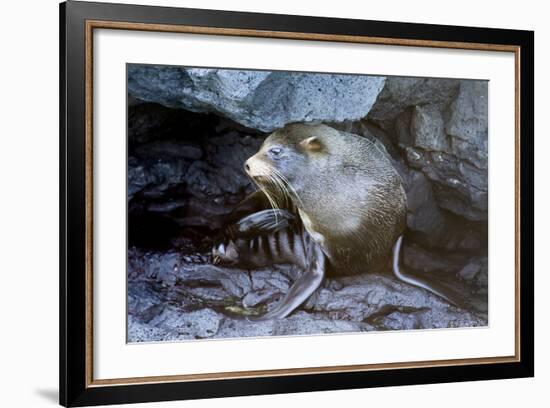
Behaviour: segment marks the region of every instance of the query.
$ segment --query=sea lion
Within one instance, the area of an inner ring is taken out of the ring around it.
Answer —
[[[325,275],[344,275],[371,272],[387,265],[393,253],[393,269],[396,276],[407,283],[422,287],[448,300],[445,296],[424,283],[403,275],[399,269],[399,255],[402,237],[406,226],[406,196],[402,179],[382,146],[364,137],[340,131],[325,125],[292,124],[274,132],[266,138],[259,151],[244,163],[245,171],[260,189],[237,206],[230,217],[231,221],[226,229],[224,242],[213,248],[214,259],[219,262],[256,266],[272,263],[293,263],[299,265],[304,271],[291,288],[286,296],[276,307],[261,318],[265,319],[285,317],[307,299],[320,285]]]

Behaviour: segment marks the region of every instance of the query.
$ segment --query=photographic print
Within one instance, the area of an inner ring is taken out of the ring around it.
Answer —
[[[534,35],[533,31],[452,26],[70,1],[60,5],[60,222],[59,341],[60,403],[66,406],[129,403],[530,377],[534,376],[533,151]]]
[[[127,218],[128,222],[127,299],[127,339],[129,343],[273,336],[287,336],[488,326],[488,80],[429,78],[127,64]]]

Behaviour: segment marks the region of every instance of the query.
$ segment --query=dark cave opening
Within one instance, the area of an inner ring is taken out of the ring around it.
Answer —
[[[205,253],[209,250],[223,223],[224,216],[254,188],[242,169],[242,162],[256,151],[266,135],[246,128],[236,123],[213,114],[196,113],[180,109],[172,109],[151,103],[140,103],[129,107],[128,146],[128,246],[148,250],[163,250],[176,249],[187,254],[195,252]]]

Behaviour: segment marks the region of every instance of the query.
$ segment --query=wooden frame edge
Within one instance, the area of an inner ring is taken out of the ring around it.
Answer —
[[[307,33],[283,31],[206,27],[186,25],[157,24],[99,20],[87,20],[85,25],[91,29],[95,28],[163,32],[195,34],[265,38],[319,41],[354,43],[403,46],[460,49],[471,50],[515,52],[518,46],[514,45],[478,43],[410,39],[400,39],[385,37]]]
[[[86,20],[85,27],[85,65],[86,133],[85,137],[86,149],[86,245],[86,325],[85,388],[92,388],[119,385],[150,384],[195,381],[224,380],[246,378],[290,376],[304,374],[317,374],[347,372],[363,372],[376,370],[405,369],[482,364],[515,363],[521,362],[520,281],[520,178],[521,174],[520,151],[520,131],[521,127],[520,114],[520,58],[521,46],[515,45],[400,39],[381,37],[341,35],[262,30],[240,29],[161,24],[135,23],[101,20]],[[93,140],[93,32],[94,28],[158,32],[168,32],[209,35],[235,36],[369,44],[456,49],[505,52],[513,52],[515,60],[515,234],[516,247],[515,260],[515,355],[511,356],[387,363],[262,370],[144,377],[135,377],[94,380],[93,375]]]
[[[86,250],[85,273],[86,299],[86,320],[85,325],[86,329],[85,386],[88,387],[93,383],[93,61],[93,26],[86,24],[86,48],[85,52],[86,58],[86,68],[85,101],[86,105],[85,120],[85,195],[86,199],[85,214],[86,223],[85,232],[85,246]]]
[[[407,369],[420,368],[441,367],[453,365],[458,366],[480,364],[518,363],[518,359],[514,356],[477,358],[463,359],[422,361],[403,363],[387,363],[356,365],[328,366],[299,368],[264,370],[240,371],[196,374],[120,378],[95,380],[88,387],[100,387],[118,385],[153,384],[175,382],[206,381],[211,380],[230,380],[244,378],[275,377],[288,376],[307,374],[326,374],[344,372],[365,372],[377,370]]]

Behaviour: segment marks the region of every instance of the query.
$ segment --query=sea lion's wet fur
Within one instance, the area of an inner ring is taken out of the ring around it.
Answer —
[[[304,269],[282,301],[266,314],[256,318],[260,320],[285,317],[302,304],[320,285],[326,274],[341,275],[374,272],[389,265],[390,258],[395,276],[402,281],[425,289],[456,305],[455,301],[423,281],[403,274],[399,268],[399,255],[406,222],[406,196],[402,180],[382,145],[375,141],[323,125],[292,124],[269,135],[257,153],[246,161],[244,169],[261,190],[252,194],[237,206],[229,218],[232,222],[226,230],[227,244],[223,243],[213,249],[213,257],[218,262],[238,263],[254,267],[274,263],[293,263]],[[285,210],[265,210],[269,206]]]
[[[393,245],[406,227],[406,197],[402,180],[383,148],[363,137],[334,129],[325,125],[292,124],[271,134],[264,142],[259,151],[247,161],[249,175],[261,186],[262,174],[275,171],[283,175],[291,188],[292,203],[305,228],[329,260],[329,273],[338,275],[369,272],[383,264],[389,259]],[[274,147],[282,149],[277,158],[270,156],[270,150]],[[278,206],[285,201],[276,196]],[[273,195],[272,189],[265,185],[266,189]]]

